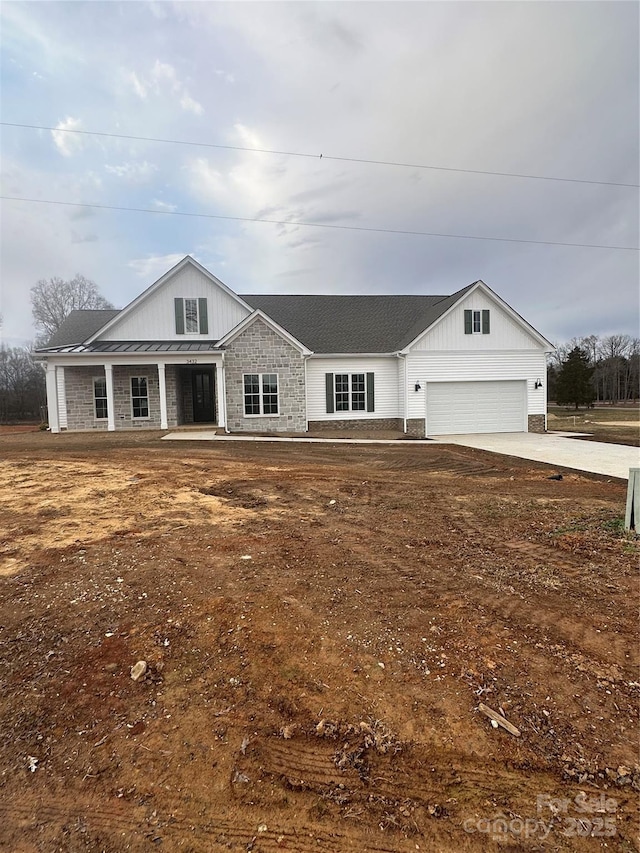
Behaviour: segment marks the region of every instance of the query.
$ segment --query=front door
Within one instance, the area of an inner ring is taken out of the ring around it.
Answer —
[[[214,371],[211,369],[193,371],[192,376],[193,408],[193,418],[196,423],[215,423],[215,386]]]

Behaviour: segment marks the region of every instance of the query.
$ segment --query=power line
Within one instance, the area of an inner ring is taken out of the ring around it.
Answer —
[[[424,164],[418,164],[340,156],[290,151],[283,151],[259,148],[150,137],[46,126],[6,122],[0,122],[0,126],[52,131],[110,138],[198,147],[286,156],[329,160],[333,161],[418,169],[525,179],[632,188],[639,188],[639,184],[613,182],[528,174],[457,168]]]
[[[290,226],[295,226],[377,233],[456,239],[478,240],[566,247],[604,249],[627,251],[640,251],[639,247],[601,245],[539,240],[534,240],[476,235],[454,234],[397,229],[382,228],[272,219],[228,216],[202,213],[160,210],[154,209],[72,202],[56,200],[24,198],[0,195],[2,200],[103,210],[210,219],[243,222],[263,223]]]

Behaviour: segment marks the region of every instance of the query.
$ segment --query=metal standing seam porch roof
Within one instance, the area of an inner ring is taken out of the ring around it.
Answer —
[[[380,295],[239,295],[248,305],[263,312],[316,354],[360,353],[390,353],[399,351],[426,329],[474,286],[475,282],[450,296]],[[217,348],[217,341],[95,341],[88,345],[83,344],[118,314],[118,310],[74,310],[42,351],[119,353],[209,351]]]

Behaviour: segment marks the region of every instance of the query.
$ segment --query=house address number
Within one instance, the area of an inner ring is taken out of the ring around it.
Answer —
[[[187,359],[187,364],[196,364],[198,363],[198,359]]]

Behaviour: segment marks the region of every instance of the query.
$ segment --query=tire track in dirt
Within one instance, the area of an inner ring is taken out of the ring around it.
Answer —
[[[14,831],[19,832],[25,841],[24,834],[30,827],[35,831],[44,826],[58,824],[60,831],[73,823],[83,835],[98,831],[113,839],[113,843],[122,845],[127,835],[146,838],[150,841],[172,841],[176,850],[188,838],[190,844],[205,844],[194,849],[211,850],[211,844],[242,845],[239,850],[274,851],[290,850],[299,853],[340,853],[348,849],[373,853],[398,853],[403,850],[415,850],[415,842],[394,835],[382,840],[373,840],[370,833],[359,833],[351,827],[348,836],[338,831],[329,832],[314,825],[305,826],[301,831],[287,827],[258,830],[264,810],[256,809],[257,820],[235,820],[213,815],[205,819],[164,807],[165,815],[150,817],[148,807],[134,806],[129,813],[124,807],[108,808],[97,806],[93,798],[75,794],[68,807],[47,804],[34,797],[33,805],[0,803],[0,815],[5,828],[17,819],[23,826],[13,826]],[[267,817],[273,823],[274,815]],[[206,807],[204,800],[200,805]]]

